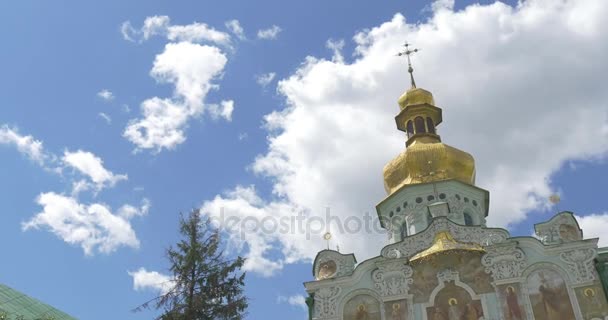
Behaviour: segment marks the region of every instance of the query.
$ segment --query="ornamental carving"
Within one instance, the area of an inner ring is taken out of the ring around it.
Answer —
[[[526,257],[524,252],[519,248],[515,242],[507,243],[486,247],[487,253],[483,256],[481,261],[483,266],[485,267],[485,272],[491,274],[494,280],[501,280],[520,277],[526,265]]]
[[[327,288],[322,288],[315,292],[314,298],[315,302],[315,318],[322,318],[333,317],[337,316],[337,299],[339,292],[340,294],[341,289],[337,287],[325,287]]]
[[[565,264],[569,272],[571,279],[573,279],[574,283],[579,283],[593,281],[597,279],[593,261],[597,254],[596,250],[589,248],[584,249],[576,249],[560,253],[560,258]]]
[[[537,224],[535,227],[536,233],[543,243],[548,244],[552,244],[582,240],[582,233],[576,221],[571,212],[563,212],[558,214],[546,222]]]
[[[339,277],[346,275],[352,274],[354,270],[355,261],[352,255],[344,255],[338,252],[332,251],[321,252],[315,263],[315,269],[314,273],[316,278],[319,280],[328,278]]]
[[[382,253],[383,257],[394,259],[398,257],[408,258],[421,251],[431,246],[433,242],[435,234],[441,231],[449,231],[453,236],[456,241],[467,243],[476,243],[485,246],[493,245],[504,242],[509,236],[508,232],[504,229],[492,228],[487,228],[480,226],[464,226],[456,224],[444,217],[438,217],[433,220],[431,225],[423,232],[415,234],[406,238],[402,241],[394,244],[389,245],[383,248]]]
[[[409,286],[413,281],[412,277],[413,271],[411,267],[405,264],[405,260],[396,261],[390,261],[382,262],[377,264],[378,269],[372,273],[372,278],[374,282],[374,286],[381,296],[386,297],[405,294],[409,291]]]
[[[452,269],[446,269],[437,273],[437,276],[439,283],[443,283],[451,281],[460,281],[459,276],[459,272],[456,271]]]

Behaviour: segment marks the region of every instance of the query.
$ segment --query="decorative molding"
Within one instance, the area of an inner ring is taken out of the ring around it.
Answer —
[[[315,308],[314,314],[316,319],[324,319],[337,316],[337,298],[341,290],[340,288],[336,287],[325,287],[327,288],[322,288],[315,292],[314,298],[315,302],[314,306]]]
[[[501,280],[521,277],[521,275],[526,266],[526,257],[524,252],[518,247],[516,242],[508,242],[486,247],[487,253],[482,257],[481,261],[482,265],[486,267],[484,272],[491,274],[494,280]]]
[[[436,217],[426,230],[408,237],[400,242],[389,245],[383,248],[381,253],[383,257],[392,259],[399,258],[408,258],[421,251],[431,246],[435,235],[441,231],[449,231],[457,241],[468,243],[476,243],[483,246],[487,246],[504,242],[509,237],[509,233],[505,229],[492,228],[488,228],[481,226],[465,226],[457,224],[444,217]]]
[[[378,293],[383,297],[389,297],[399,295],[404,295],[408,293],[409,285],[414,282],[411,277],[413,274],[413,269],[408,265],[407,265],[405,260],[398,261],[390,260],[377,263],[378,269],[372,272],[372,279],[374,282],[374,286]]]
[[[355,265],[355,261],[352,255],[344,255],[336,251],[327,250],[319,253],[319,255],[315,262],[314,269],[314,276],[318,279],[319,272],[320,267],[325,263],[329,261],[334,261],[336,264],[336,272],[328,278],[334,278],[352,274],[354,270]]]
[[[597,276],[593,261],[597,255],[597,251],[592,248],[586,248],[584,249],[575,249],[560,253],[560,260],[564,262],[566,267],[569,272],[571,278],[575,284],[597,280]]]

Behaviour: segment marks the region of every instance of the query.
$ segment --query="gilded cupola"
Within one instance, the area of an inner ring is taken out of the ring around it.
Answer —
[[[400,111],[395,118],[397,128],[407,133],[406,149],[384,167],[383,173],[385,189],[389,195],[405,185],[409,185],[444,180],[455,179],[468,184],[475,185],[475,169],[474,158],[468,153],[442,143],[436,128],[442,121],[442,109],[436,106],[432,93],[424,89],[416,87],[413,76],[413,71],[409,59],[409,55],[415,51],[406,47],[406,51],[399,55],[408,55],[408,70],[411,78],[411,88],[404,93],[398,100]]]

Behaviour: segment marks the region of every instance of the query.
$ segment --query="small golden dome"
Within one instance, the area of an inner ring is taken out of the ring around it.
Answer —
[[[387,194],[391,194],[404,185],[423,183],[453,179],[472,185],[475,183],[475,168],[474,159],[470,154],[440,142],[432,142],[430,137],[420,137],[413,142],[409,147],[386,165],[383,171],[385,189]]]
[[[439,253],[455,250],[486,252],[480,245],[473,243],[464,243],[456,241],[451,234],[447,231],[443,231],[436,234],[433,245],[427,249],[417,254],[409,259],[412,261],[430,257]]]
[[[403,95],[399,98],[398,102],[402,111],[406,106],[424,104],[435,105],[434,99],[432,93],[424,89],[420,88],[412,88],[403,93]]]
[[[432,93],[424,89],[413,87],[401,96],[398,101],[400,108],[400,112],[395,118],[398,129],[407,133],[406,150],[388,163],[384,168],[383,172],[385,189],[389,195],[405,185],[415,184],[454,179],[473,185],[475,181],[475,167],[474,158],[468,153],[442,143],[440,137],[436,132],[435,126],[439,125],[442,121],[442,112],[441,108],[436,107]]]

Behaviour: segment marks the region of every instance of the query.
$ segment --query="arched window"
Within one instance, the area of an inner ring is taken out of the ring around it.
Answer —
[[[407,229],[407,223],[405,222],[403,222],[400,228],[400,235],[402,240],[406,238],[408,234]]]
[[[430,117],[427,117],[426,120],[428,132],[434,134],[436,133],[435,128],[433,121]]]
[[[415,130],[417,134],[420,133],[426,133],[425,123],[424,118],[420,117],[416,117],[414,121],[415,121]]]
[[[407,135],[409,139],[413,134],[414,136],[414,128],[412,120],[409,120],[407,123]]]
[[[465,212],[464,215],[464,219],[465,225],[469,226],[473,225],[473,220],[472,216],[468,213]]]

